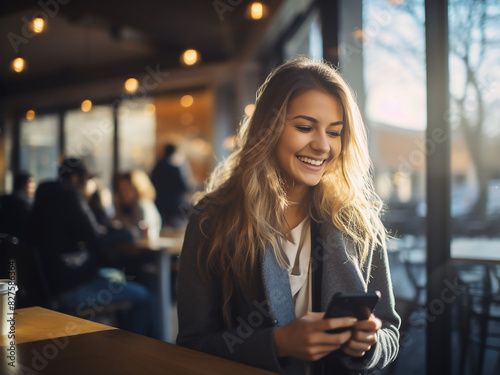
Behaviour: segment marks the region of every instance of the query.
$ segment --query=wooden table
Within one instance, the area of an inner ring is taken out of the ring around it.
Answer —
[[[15,330],[16,346],[12,351],[14,359],[8,358],[11,348],[5,336],[0,344],[0,348],[3,352],[0,356],[0,375],[17,375],[21,374],[80,375],[104,374],[108,375],[145,374],[149,375],[164,374],[194,374],[217,375],[221,374],[256,375],[269,375],[273,373],[150,338],[38,307],[17,310]],[[15,364],[13,368],[9,363]]]

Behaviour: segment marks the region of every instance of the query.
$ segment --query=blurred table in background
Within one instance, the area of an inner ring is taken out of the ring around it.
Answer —
[[[161,329],[160,338],[164,341],[169,341],[170,334],[169,329],[171,319],[172,299],[172,287],[171,279],[172,269],[177,264],[172,262],[172,257],[179,258],[181,251],[184,238],[184,233],[179,233],[178,235],[170,237],[161,237],[154,239],[137,241],[136,246],[138,249],[152,252],[157,255],[158,277],[158,296],[161,325]]]

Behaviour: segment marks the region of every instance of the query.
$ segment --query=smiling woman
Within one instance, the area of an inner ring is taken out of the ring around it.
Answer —
[[[251,365],[286,374],[327,373],[345,374],[386,366],[397,354],[399,318],[395,312],[385,246],[386,233],[379,217],[381,202],[373,190],[365,129],[350,89],[336,70],[325,63],[305,58],[288,61],[273,71],[259,90],[254,113],[240,126],[236,150],[212,175],[206,192],[202,194],[191,215],[182,251],[178,285],[179,344]],[[325,309],[332,296],[339,291],[381,291],[382,297],[373,315],[363,322],[347,317],[323,319]],[[349,326],[346,332],[332,334],[324,331]]]

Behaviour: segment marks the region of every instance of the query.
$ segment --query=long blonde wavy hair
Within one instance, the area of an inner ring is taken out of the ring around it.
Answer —
[[[352,92],[336,69],[324,62],[302,57],[287,62],[274,70],[258,90],[254,114],[243,120],[238,131],[236,150],[220,164],[211,175],[205,192],[196,197],[208,204],[201,214],[200,228],[205,236],[198,255],[198,267],[208,276],[216,276],[221,282],[224,318],[230,325],[229,303],[235,292],[256,297],[260,281],[259,264],[268,243],[283,266],[280,244],[284,237],[285,220],[284,213],[289,204],[275,153],[276,146],[284,127],[288,103],[299,94],[311,89],[322,90],[338,98],[343,107],[344,125],[341,136],[342,149],[340,154],[321,178],[319,184],[311,188],[311,197],[309,211],[311,218],[319,222],[329,221],[355,243],[359,263],[363,265],[370,251],[377,247],[385,247],[386,231],[380,219],[383,204],[373,189],[371,163],[368,152],[367,134]]]

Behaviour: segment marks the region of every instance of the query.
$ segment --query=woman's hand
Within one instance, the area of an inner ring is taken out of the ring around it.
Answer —
[[[354,357],[362,357],[377,341],[376,333],[382,326],[381,320],[375,317],[375,315],[371,314],[370,318],[367,320],[357,322],[352,329],[352,335],[350,338],[342,347],[343,352]]]
[[[351,336],[351,330],[336,334],[327,333],[324,331],[342,327],[352,327],[357,320],[351,317],[336,318],[330,319],[323,319],[324,313],[309,313],[294,320],[285,326],[279,327],[275,330],[274,339],[275,348],[276,352],[279,357],[289,356],[309,361],[315,361],[323,357],[333,351],[339,349],[342,345],[348,341]]]

